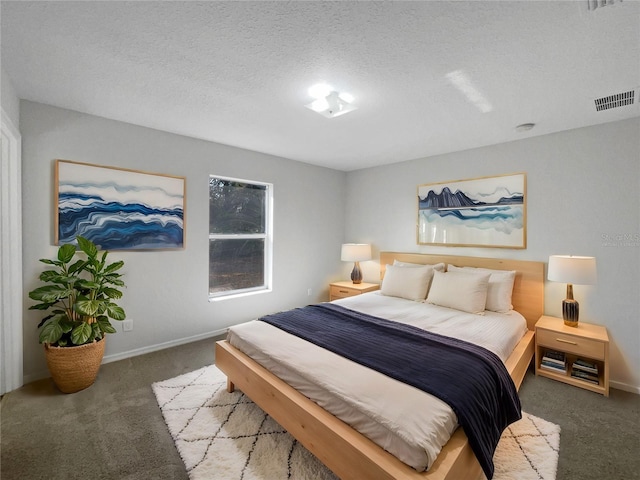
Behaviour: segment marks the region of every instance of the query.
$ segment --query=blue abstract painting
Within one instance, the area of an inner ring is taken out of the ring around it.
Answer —
[[[185,207],[185,178],[61,160],[56,160],[56,191],[57,205],[56,228],[56,244],[76,243],[76,236],[83,236],[105,250],[184,249]]]
[[[518,248],[526,248],[526,173],[422,185],[418,186],[418,244],[446,245],[451,246],[472,246]]]

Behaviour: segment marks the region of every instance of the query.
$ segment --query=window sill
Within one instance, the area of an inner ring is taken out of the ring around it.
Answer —
[[[270,287],[265,289],[255,290],[236,293],[225,295],[209,296],[209,303],[233,299],[255,295],[260,294],[269,293],[273,291]]]

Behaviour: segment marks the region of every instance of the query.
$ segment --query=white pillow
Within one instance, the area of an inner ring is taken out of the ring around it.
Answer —
[[[426,265],[424,264],[419,264],[406,262],[402,262],[397,260],[394,260],[393,266],[406,267],[422,267]],[[430,266],[436,271],[440,271],[444,272],[445,270],[445,264],[443,263],[437,263],[439,264],[428,265]]]
[[[458,271],[474,273],[490,273],[486,304],[486,310],[502,313],[506,313],[513,309],[512,300],[512,294],[516,273],[516,271],[497,270],[471,267],[457,267],[452,265],[448,265],[448,271]]]
[[[485,309],[490,274],[475,274],[459,272],[449,272],[445,273],[436,271],[433,278],[431,287],[426,302],[467,312],[477,314],[483,314]]]
[[[386,269],[381,286],[381,293],[384,295],[398,297],[416,301],[424,301],[427,293],[434,270],[431,266],[424,266],[413,268],[405,268],[397,266],[386,265]]]

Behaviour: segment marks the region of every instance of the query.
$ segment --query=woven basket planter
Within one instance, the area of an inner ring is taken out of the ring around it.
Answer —
[[[84,389],[90,386],[95,382],[104,354],[106,340],[103,338],[102,340],[95,342],[78,346],[68,347],[56,347],[48,344],[44,344],[45,353],[47,364],[53,380],[60,391],[64,393],[73,393]]]

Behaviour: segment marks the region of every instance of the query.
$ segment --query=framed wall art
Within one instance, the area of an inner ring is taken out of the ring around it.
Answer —
[[[76,236],[83,236],[105,250],[134,250],[183,249],[185,244],[185,216],[186,178],[63,160],[56,160],[55,169],[55,244],[75,243]]]
[[[419,185],[417,193],[418,207],[417,242],[426,245],[490,247],[522,249],[526,247],[526,173],[519,173],[506,175]]]

